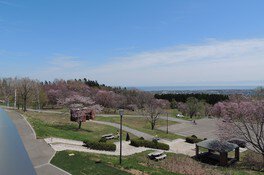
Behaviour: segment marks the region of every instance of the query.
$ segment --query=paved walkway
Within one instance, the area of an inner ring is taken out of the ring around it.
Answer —
[[[87,148],[82,146],[84,142],[78,141],[65,139],[57,138],[46,138],[45,140],[54,150],[59,151],[68,150],[85,152],[92,153],[110,155],[119,155],[120,153],[120,144],[119,142],[115,142],[116,147],[116,151],[104,151],[88,149]],[[165,152],[179,153],[191,156],[195,156],[195,144],[186,143],[184,139],[178,139],[171,141],[167,141],[163,140],[162,142],[167,144],[170,146],[170,150]],[[131,146],[129,141],[123,141],[122,144],[122,155],[127,156],[146,151],[147,150],[158,150],[156,149],[149,148],[143,147],[137,147]]]
[[[151,135],[137,130],[124,126],[122,126],[123,130],[132,134],[138,137],[142,137],[147,140],[152,140],[153,137],[155,137]],[[92,120],[88,122],[93,122],[95,123],[107,125],[112,126],[119,129],[120,128],[120,124],[108,122],[102,121],[98,121]]]
[[[174,121],[180,123],[190,123],[190,121],[184,120],[179,118],[169,117],[168,118],[169,121]],[[99,114],[96,116],[105,117],[119,117],[118,115],[110,114]],[[145,118],[145,116],[139,115],[125,115],[125,117],[140,118]],[[167,117],[165,116],[160,116],[159,118],[163,120],[167,120]]]
[[[192,121],[189,121],[178,118],[168,117],[168,120],[178,122],[177,124],[171,125],[169,127],[169,132],[175,134],[185,136],[197,135],[200,138],[208,138],[213,139],[218,138],[217,133],[217,119],[215,119],[205,118],[196,120],[197,125],[194,125]],[[141,136],[148,139],[150,138],[145,135],[145,136],[140,132],[136,130],[134,132],[130,128],[128,132],[134,133],[133,134],[140,137],[142,137]],[[101,124],[105,124],[113,126],[117,128],[119,128],[119,124],[116,124],[108,122],[102,122],[100,121]],[[102,114],[97,116],[108,117],[115,117],[118,115],[114,115]],[[167,126],[163,126],[158,128],[156,128],[163,131],[167,131]],[[136,115],[126,115],[126,117],[142,117],[144,116]],[[160,119],[165,120],[167,120],[167,117],[161,115]],[[153,139],[153,136],[149,137]],[[97,122],[99,121],[94,121]]]
[[[82,147],[83,143],[84,142],[72,140],[67,139],[55,138],[46,138],[45,140],[54,150],[59,151],[68,150],[85,152],[92,153],[110,155],[119,155],[120,153],[120,142],[117,142],[113,143],[116,145],[116,151],[105,151],[89,149],[83,146]],[[130,145],[130,142],[126,141],[123,141],[122,144],[122,155],[127,156],[142,152],[148,150],[150,150],[150,148],[140,147],[135,147]]]
[[[22,116],[17,113],[13,111],[8,111],[9,115],[16,127],[22,140],[27,152],[28,152],[30,158],[37,173],[37,174],[42,175],[65,175],[70,174],[58,168],[51,164],[50,165],[50,160],[51,160],[55,153],[55,151],[42,139],[36,139],[36,136],[34,132],[29,124]]]

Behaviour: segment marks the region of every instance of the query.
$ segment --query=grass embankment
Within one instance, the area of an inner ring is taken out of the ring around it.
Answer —
[[[122,175],[131,174],[136,174],[140,175],[144,173],[148,174],[163,175],[163,174],[170,175],[174,175],[176,174],[167,171],[157,166],[149,166],[149,163],[156,163],[153,161],[150,162],[146,156],[147,152],[137,154],[130,156],[123,157],[122,166],[119,165],[119,157],[117,156],[100,155],[96,154],[67,151],[61,151],[63,152],[58,152],[52,160],[51,163],[69,172],[74,175],[84,174],[105,175],[114,175],[118,174]],[[68,153],[74,153],[74,156],[69,157]],[[101,159],[101,163],[97,163],[95,162]]]
[[[148,151],[128,156],[123,157],[122,165],[119,165],[119,157],[117,156],[101,155],[89,153],[85,153],[69,151],[61,151],[63,152],[58,152],[52,160],[51,163],[75,175],[83,174],[106,175],[121,175],[132,174],[139,175],[143,174],[148,175],[164,175],[162,174],[171,175],[187,174],[194,175],[227,175],[261,175],[261,172],[257,172],[246,170],[239,169],[239,165],[232,166],[223,168],[214,166],[207,165],[196,161],[190,157],[180,154],[167,153],[168,157],[164,160],[156,162],[147,158],[147,154],[152,151]],[[69,156],[70,153],[74,153],[74,156]]]
[[[25,112],[27,113],[23,113],[34,129],[38,138],[58,137],[59,138],[69,139],[83,141],[83,140],[98,141],[101,137],[102,135],[111,133],[115,135],[117,132],[117,128],[105,125],[88,122],[82,123],[82,127],[79,131],[78,129],[78,125],[76,122],[72,122],[71,123],[69,114],[65,113],[66,114],[61,114],[30,112]],[[123,132],[123,138],[125,139],[126,134],[127,133]],[[116,141],[119,139],[114,139],[109,142],[112,142]],[[134,137],[131,133],[130,136],[132,138]]]
[[[158,137],[167,139],[171,139],[171,140],[179,138],[185,138],[183,137],[175,134],[169,133],[168,134],[165,132],[157,129],[151,130],[151,126],[149,121],[145,118],[141,117],[123,117],[123,125],[137,130],[155,136],[157,135]],[[113,117],[101,117],[99,116],[95,119],[99,121],[103,121],[115,123],[120,123],[120,117],[115,116]],[[156,125],[155,128],[168,125],[166,120],[159,119],[161,120],[158,120]],[[177,122],[171,121],[169,121],[169,125],[177,124]]]

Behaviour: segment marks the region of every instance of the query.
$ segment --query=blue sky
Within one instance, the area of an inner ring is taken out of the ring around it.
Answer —
[[[134,86],[165,86],[188,85],[262,85],[264,74],[264,23],[262,19],[264,15],[264,1],[258,0],[116,0],[0,0],[0,77],[15,76],[26,76],[43,80],[52,80],[56,78],[70,79],[87,77],[109,85]]]

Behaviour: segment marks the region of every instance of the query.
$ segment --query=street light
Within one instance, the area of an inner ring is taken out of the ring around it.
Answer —
[[[167,118],[167,135],[168,133],[169,128],[168,125],[168,112],[166,112]]]
[[[122,119],[124,114],[124,110],[123,109],[119,109],[120,121],[120,153],[119,162],[121,165],[122,161]]]

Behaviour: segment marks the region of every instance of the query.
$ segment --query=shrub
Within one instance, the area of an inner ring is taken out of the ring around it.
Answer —
[[[169,150],[169,145],[162,143],[145,140],[137,139],[132,139],[130,145],[137,147],[145,147],[152,148],[156,149]]]
[[[155,144],[159,143],[157,142],[159,141],[155,139],[153,140],[152,140]]]
[[[104,143],[108,140],[104,137],[103,137],[98,141],[100,142],[104,142]]]
[[[128,133],[127,133],[126,137],[126,141],[129,141],[130,139],[130,137]]]
[[[246,146],[246,142],[242,140],[234,139],[232,140],[227,141],[230,143],[236,144],[241,148],[245,148]]]
[[[187,137],[186,138],[186,142],[189,143],[197,143],[202,141],[203,140],[198,138],[194,135],[193,136]],[[194,136],[196,137],[193,137]]]
[[[139,140],[146,140],[142,137],[140,137]]]
[[[197,138],[197,136],[195,135],[193,135],[190,137]]]
[[[88,148],[98,150],[111,151],[115,151],[116,149],[116,145],[112,143],[101,142],[87,141],[89,140],[85,141],[84,140],[84,145]]]
[[[250,151],[249,150],[245,152],[245,156],[246,157],[242,158],[241,162],[242,166],[243,166],[249,169],[256,170],[254,171],[259,171],[263,170],[263,164],[262,155],[252,151]]]

